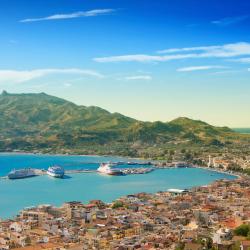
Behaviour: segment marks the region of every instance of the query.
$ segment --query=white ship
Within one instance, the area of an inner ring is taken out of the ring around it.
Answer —
[[[112,168],[116,165],[115,164],[109,163],[102,163],[97,170],[100,173],[110,175],[121,175],[123,174],[121,170]]]
[[[8,174],[8,178],[11,179],[18,179],[31,177],[36,176],[35,170],[30,168],[27,168],[23,169],[13,170]]]
[[[58,178],[63,178],[65,172],[63,168],[59,166],[51,166],[53,167],[49,167],[47,171],[47,174],[53,177]]]

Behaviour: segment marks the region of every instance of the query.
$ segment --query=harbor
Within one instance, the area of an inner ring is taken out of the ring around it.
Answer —
[[[64,168],[59,166],[49,166],[48,170],[44,169],[28,168],[15,170],[14,168],[7,176],[2,177],[3,179],[7,178],[12,179],[17,179],[34,177],[38,176],[49,175],[56,178],[63,178],[68,175],[75,174],[92,173],[96,173],[116,176],[123,175],[128,175],[147,174],[159,169],[180,168],[189,168],[193,166],[183,162],[170,163],[166,164],[147,162],[128,162],[121,161],[117,162],[112,162],[104,163],[90,162],[84,163],[87,165],[100,166],[96,169],[87,169],[83,168],[75,169],[64,170]]]
[[[155,170],[154,168],[145,168],[142,167],[138,168],[130,168],[116,169],[121,173],[118,175],[125,175],[142,174],[146,174],[151,172]],[[35,173],[29,176],[26,176],[18,178],[11,178],[7,176],[4,176],[0,177],[0,179],[7,179],[7,178],[15,180],[14,179],[28,178],[40,176],[49,175],[47,170],[43,169],[33,169],[31,170]],[[68,175],[75,174],[94,173],[99,173],[99,171],[98,170],[84,169],[71,169],[73,170],[68,170],[64,171],[64,176],[58,177],[59,178],[63,178]],[[112,175],[111,173],[110,175]]]
[[[154,168],[126,168],[122,169],[117,169],[124,175],[141,174],[146,174],[151,172],[155,170]],[[78,169],[74,170],[66,170],[65,173],[66,175],[69,174],[87,173],[98,173],[98,171],[97,170],[83,169]]]
[[[164,162],[135,162],[127,161],[129,162],[121,161],[115,161],[111,162],[103,163],[95,162],[91,162],[81,163],[82,165],[86,165],[91,168],[83,168],[63,169],[72,165],[73,167],[73,163],[64,164],[64,167],[58,166],[57,165],[51,166],[47,169],[41,168],[34,168],[14,169],[9,172],[7,176],[0,176],[0,179],[13,179],[11,180],[28,178],[47,175],[57,178],[66,178],[70,175],[79,174],[88,174],[92,173],[109,175],[116,176],[123,175],[121,176],[129,175],[148,174],[156,170],[173,169],[191,168],[208,169],[211,171],[211,175],[213,175],[213,172],[222,173],[233,175],[237,177],[241,177],[237,174],[237,175],[231,171],[209,168],[186,163],[187,162],[174,162],[170,163]]]
[[[25,207],[33,206],[41,204],[51,204],[59,206],[66,201],[78,200],[85,202],[95,199],[100,199],[106,202],[110,202],[119,197],[129,194],[134,194],[140,192],[146,192],[153,193],[161,190],[176,189],[189,189],[195,186],[203,186],[220,179],[235,179],[236,177],[228,174],[209,171],[208,169],[192,168],[177,168],[174,166],[164,169],[156,169],[154,166],[122,165],[115,166],[119,169],[124,171],[128,168],[133,174],[113,176],[98,173],[97,170],[102,162],[133,162],[133,160],[115,157],[85,156],[30,155],[20,155],[6,154],[0,156],[0,176],[7,176],[12,169],[21,169],[25,166],[32,166],[35,170],[37,176],[33,178],[10,180],[7,178],[0,179],[0,187],[1,191],[0,198],[0,204],[1,208],[0,215],[1,218],[9,218]],[[57,178],[47,175],[48,168],[55,165],[64,167],[65,173],[65,179]],[[145,174],[134,174],[141,172],[139,168],[145,168]],[[88,163],[92,161],[97,164],[84,164],[84,162]],[[153,171],[147,173],[152,167]]]
[[[78,162],[77,165],[79,164],[83,166],[89,166],[89,168],[83,168],[85,167],[78,168],[74,166],[75,164],[69,162],[65,164],[65,162],[62,167],[58,164],[51,165],[47,168],[37,168],[33,167],[21,168],[14,168],[9,171],[6,176],[0,177],[2,180],[7,178],[12,180],[19,179],[23,179],[40,176],[48,175],[55,178],[63,178],[69,175],[74,174],[95,173],[118,176],[121,175],[142,174],[151,173],[154,169],[153,167],[149,168],[152,164],[151,162],[127,161],[119,161],[97,162],[93,161],[91,162]]]

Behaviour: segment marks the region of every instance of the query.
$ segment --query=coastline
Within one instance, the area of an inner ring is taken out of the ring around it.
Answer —
[[[152,165],[154,166],[158,163],[160,163],[160,161],[150,159],[140,158],[130,157],[126,156],[112,155],[98,155],[90,154],[92,155],[80,154],[67,154],[41,153],[27,152],[23,152],[19,151],[21,152],[0,152],[0,156],[3,155],[19,155],[48,156],[64,156],[75,157],[79,156],[84,157],[102,157],[106,158],[110,157],[117,158],[125,158],[129,160],[134,160],[141,161],[152,162]],[[214,172],[221,173],[237,177],[238,178],[245,178],[249,177],[250,178],[247,174],[220,169],[217,169],[203,166],[193,165],[192,165],[188,167],[191,168],[197,168],[207,170]],[[166,167],[154,167],[156,169],[171,169],[176,167],[170,167],[164,166]]]
[[[236,172],[230,171],[219,169],[212,168],[201,166],[193,165],[185,168],[195,168],[207,170],[213,172],[220,173],[228,175],[237,177],[238,178],[244,178],[245,176],[245,178],[249,177],[245,174],[238,173]],[[155,169],[169,169],[178,168],[178,167],[158,167]]]
[[[36,155],[53,156],[74,156],[97,157],[104,157],[125,158],[133,160],[138,160],[153,161],[150,159],[142,158],[126,156],[116,155],[110,155],[104,154],[104,155],[86,154],[71,154],[65,153],[67,154],[59,153],[44,153],[26,152],[22,151],[18,152],[6,152],[2,151],[1,153],[0,151],[0,155],[8,154],[11,155]]]
[[[175,188],[169,188],[165,190],[165,189],[154,192],[136,192],[131,194],[127,194],[114,199],[112,201],[108,202],[103,201],[105,202],[103,203],[109,205],[114,203],[120,200],[125,197],[130,196],[135,196],[138,194],[143,193],[146,195],[155,195],[158,193],[175,193],[174,190],[179,194],[189,192],[193,192],[192,189],[195,189],[201,187],[208,187],[214,185],[214,183],[218,182],[223,181],[233,182],[241,180],[243,181],[248,179],[249,178],[244,178],[244,176],[240,176],[240,178],[230,179],[232,180],[226,179],[221,179],[215,180],[212,182],[206,185],[200,185],[194,186],[190,188],[181,189]],[[47,204],[41,203],[36,205],[32,205],[28,207],[24,207],[16,214],[3,219],[0,216],[0,221],[11,220],[17,218],[17,217],[20,212],[30,208],[37,208],[45,205],[46,206],[52,206],[57,208],[61,207],[64,203],[77,202],[79,202],[83,204],[83,202],[79,200],[80,201],[75,201],[65,200],[61,205]],[[87,201],[86,204],[90,204],[91,200],[94,200],[92,199],[91,199]],[[208,170],[205,168],[200,168],[203,169]],[[219,172],[222,173],[224,172]]]
[[[226,179],[230,179],[230,177],[228,178],[221,175],[222,176],[217,176],[216,174],[212,174],[212,172],[230,176],[236,178],[233,180],[238,179],[242,179],[248,177],[246,176],[237,174],[226,171],[222,171],[222,170],[199,166],[194,165],[194,166],[188,168],[204,169],[203,170],[208,171],[210,172],[201,172],[201,176],[208,175],[207,179],[211,179],[210,180],[209,182],[204,182],[204,184],[200,184],[199,181],[192,180],[193,185],[189,183],[188,185],[188,179],[193,179],[192,175],[189,177],[187,177],[187,184],[184,177],[185,182],[186,188],[191,189],[189,188],[202,186],[209,185],[214,182],[217,177],[217,180]],[[16,189],[16,185],[19,186],[24,187],[27,191],[31,184],[32,185],[37,182],[38,183],[34,185],[37,187],[39,186],[39,191],[40,189],[41,183],[46,183],[51,186],[53,191],[55,187],[53,183],[56,182],[61,183],[61,188],[65,189],[64,188],[70,180],[60,181],[51,179],[47,181],[48,178],[43,179],[37,179],[29,181],[24,180],[20,182],[18,182],[20,181],[14,182],[18,184],[14,185],[11,184],[15,184],[13,183],[8,181],[9,185],[7,191],[10,187],[14,187],[11,189]],[[167,178],[166,180],[165,178],[165,182],[167,182],[167,185],[159,186],[158,184],[158,189],[156,190],[151,191],[151,188],[145,189],[144,190],[140,188],[134,189],[126,190],[126,193],[122,195],[134,194],[139,192],[154,193],[158,191],[163,191],[172,188],[182,189],[182,188],[174,183],[169,182],[171,184],[168,184]],[[56,199],[57,200],[54,204],[58,206],[64,202],[72,200],[81,200],[85,201],[85,202],[92,199],[92,197],[96,198],[91,192],[91,196],[90,195],[86,197],[84,195],[83,199],[79,198],[79,196],[75,196],[76,198],[67,195]],[[144,181],[154,180],[158,181],[159,179],[158,180],[159,175],[165,174],[159,170],[159,174],[153,174],[152,178],[150,173],[149,176],[147,176],[139,177],[139,179],[135,179],[134,183],[138,181],[139,185],[141,185],[140,182]],[[106,180],[102,181],[98,180],[98,183],[107,185],[107,187],[111,184],[117,182],[124,182],[123,185],[129,185],[129,178],[127,179],[128,178],[121,180],[115,178],[117,177],[112,177],[114,181],[110,183],[107,177]],[[78,179],[81,179],[81,184],[83,180],[84,184],[86,178],[90,178],[84,174],[83,175],[79,174],[79,177],[72,177],[74,188],[77,187],[79,188],[84,186],[82,183],[79,187],[79,185]],[[181,171],[173,171],[175,172],[169,171],[170,175],[167,172],[166,176],[169,177],[167,176],[172,176],[171,173],[178,176],[180,175],[178,174],[182,175],[182,168],[172,167],[166,167],[162,168],[155,168],[155,170],[173,169],[178,169]],[[33,203],[34,204],[44,204],[43,193],[42,191],[41,198],[39,198],[38,203]],[[109,197],[103,196],[98,196],[101,197],[105,197],[104,200],[106,202],[110,201],[111,203],[114,199]],[[26,206],[21,203],[19,209],[21,209]],[[46,202],[49,204],[53,204],[54,203],[50,201]],[[24,155],[15,152],[14,154],[17,155]],[[200,172],[199,172],[197,178],[196,176],[196,180],[198,180]],[[186,173],[194,173],[189,171],[187,171],[189,172],[183,171]],[[36,156],[36,154],[30,154],[28,155],[32,155]],[[118,193],[116,197],[120,197]],[[62,155],[65,156],[72,156],[70,155]],[[30,205],[31,204],[32,206],[32,197]],[[11,156],[12,154],[6,153]],[[43,156],[48,156],[47,154]],[[13,202],[15,207],[15,202]],[[53,156],[57,156],[59,155],[55,155]],[[81,176],[85,176],[84,178]],[[124,187],[126,188],[126,186],[122,186]],[[97,156],[100,157],[102,156]],[[75,185],[76,182],[76,187]],[[119,186],[114,186],[117,187]],[[3,216],[6,218],[4,215]]]
[[[86,157],[102,157],[106,158],[110,157],[119,158],[127,158],[125,159],[140,161],[150,162],[154,163],[152,165],[156,164],[161,162],[162,161],[149,159],[143,158],[133,157],[117,155],[105,155],[85,154],[71,154],[65,153],[67,154],[59,153],[43,153],[27,152],[21,151],[19,152],[0,152],[0,155],[32,155],[37,156],[35,155],[42,156],[66,156],[75,157],[79,156]],[[243,173],[230,171],[221,169],[217,169],[203,166],[192,165],[191,167],[204,169],[209,170],[215,172],[222,173],[238,177],[239,178],[244,177],[248,177],[248,175]],[[172,167],[163,167],[166,168],[174,168]]]
[[[229,180],[221,179],[204,186],[195,186],[189,189],[170,189],[151,193],[147,192],[134,193],[118,197],[110,202],[106,202],[101,200],[90,200],[83,202],[77,200],[66,202],[56,206],[49,204],[41,203],[37,205],[23,208],[11,218],[7,218],[1,221],[2,225],[7,225],[7,233],[13,233],[13,229],[19,230],[17,226],[25,224],[27,228],[22,231],[23,236],[29,236],[34,232],[32,236],[36,236],[35,240],[30,244],[34,249],[45,246],[46,242],[55,242],[55,245],[68,243],[69,238],[62,234],[59,226],[63,225],[66,232],[71,232],[72,238],[73,249],[79,249],[83,246],[98,246],[98,249],[113,249],[114,244],[127,241],[130,246],[130,239],[144,239],[153,240],[157,237],[163,237],[170,236],[165,242],[172,242],[175,250],[176,244],[183,238],[172,238],[176,235],[185,235],[185,232],[195,232],[202,228],[203,224],[200,226],[201,217],[197,217],[195,212],[204,211],[210,211],[216,213],[222,210],[226,218],[217,222],[218,227],[212,228],[214,234],[218,228],[227,228],[226,223],[232,221],[231,207],[227,206],[235,204],[230,195],[226,195],[222,202],[217,204],[217,198],[221,200],[221,189],[229,194],[235,187],[240,188],[238,192],[245,193],[243,189],[247,183],[246,181],[237,179]],[[167,221],[173,219],[175,227],[168,223],[164,223],[165,214],[172,216]],[[206,203],[209,193],[212,193],[215,202],[210,203]],[[182,218],[189,218],[186,223]],[[172,234],[166,234],[167,229]],[[106,231],[111,232],[108,237]],[[46,234],[48,238],[40,238],[44,236]],[[105,246],[112,246],[107,248],[102,244],[105,242]],[[159,249],[169,249],[171,248],[165,247]],[[39,238],[47,241],[38,241]],[[189,204],[185,206],[183,210],[183,204]],[[55,225],[54,229],[50,225]],[[196,200],[200,201],[197,205]],[[150,232],[150,238],[147,237]],[[74,247],[77,242],[77,248]]]
[[[214,172],[221,173],[237,177],[238,178],[243,178],[245,177],[246,179],[247,175],[245,175],[238,173],[230,171],[217,169],[206,167],[199,166],[195,166],[193,167],[207,170]]]

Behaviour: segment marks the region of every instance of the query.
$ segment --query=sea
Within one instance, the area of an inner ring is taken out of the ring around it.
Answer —
[[[64,179],[58,179],[46,175],[30,178],[15,180],[10,180],[6,178],[0,178],[0,218],[4,219],[11,218],[19,213],[19,211],[27,207],[35,206],[41,204],[49,204],[59,206],[68,201],[80,201],[84,203],[94,199],[99,199],[105,202],[110,202],[122,196],[142,192],[147,192],[152,193],[166,190],[170,188],[184,189],[209,184],[218,179],[233,179],[237,177],[225,173],[221,173],[199,168],[175,168],[173,169],[158,169],[147,174],[130,175],[122,176],[108,176],[96,173],[97,172],[72,174],[66,175]],[[19,169],[28,167],[39,169],[46,169],[52,165],[59,165],[63,167],[67,170],[82,169],[96,170],[101,162],[117,162],[121,161],[126,162],[132,161],[137,163],[141,160],[130,159],[121,157],[99,156],[79,156],[57,155],[20,154],[6,153],[0,153],[0,176],[4,177],[13,169]],[[125,164],[121,167],[137,167]]]
[[[246,134],[250,134],[250,128],[234,128],[233,130],[239,133]]]

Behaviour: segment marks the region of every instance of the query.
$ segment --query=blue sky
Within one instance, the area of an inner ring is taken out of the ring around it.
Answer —
[[[215,125],[225,125],[233,127],[250,127],[249,109],[250,105],[250,2],[243,0],[205,0],[201,1],[193,0],[142,0],[119,1],[110,0],[0,0],[0,89],[12,92],[44,92],[70,100],[78,104],[99,106],[113,112],[118,112],[142,120],[158,120],[167,121],[182,116],[204,120]]]

